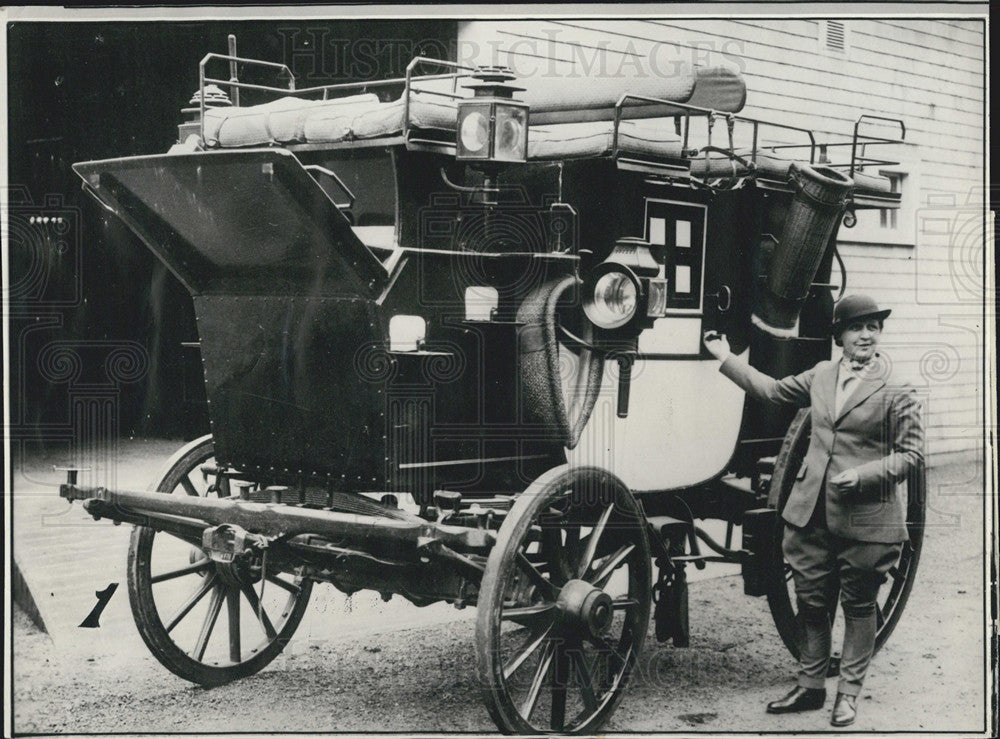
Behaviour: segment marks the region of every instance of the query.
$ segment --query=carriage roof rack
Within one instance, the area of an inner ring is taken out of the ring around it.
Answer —
[[[291,144],[285,147],[296,151],[368,147],[402,143],[412,144],[413,148],[427,148],[448,153],[456,151],[454,141],[434,138],[432,133],[413,135],[415,126],[411,125],[411,98],[414,83],[451,79],[451,91],[423,87],[418,90],[423,95],[430,95],[458,101],[467,97],[458,92],[459,79],[471,78],[475,68],[455,62],[422,56],[414,57],[407,65],[404,76],[372,81],[336,83],[297,88],[294,74],[286,64],[237,56],[235,52],[235,36],[229,35],[229,54],[208,53],[199,61],[199,88],[196,94],[199,106],[199,133],[201,140],[205,141],[205,114],[210,105],[206,105],[206,87],[213,85],[229,89],[233,107],[240,107],[240,90],[304,97],[321,95],[320,100],[331,100],[331,93],[362,93],[389,89],[402,84],[403,124],[401,133],[360,140],[350,140],[333,143],[318,143]],[[237,64],[242,64],[276,70],[287,79],[287,85],[283,87],[238,81]],[[206,71],[209,63],[222,61],[229,62],[230,79],[225,79],[209,76]],[[446,73],[415,75],[414,70],[422,64],[448,68],[452,71]]]
[[[744,169],[742,176],[752,178],[764,189],[789,190],[787,180],[759,166],[761,156],[768,153],[776,154],[780,150],[797,150],[808,149],[808,163],[844,170],[852,178],[872,167],[898,165],[898,161],[868,155],[868,147],[904,144],[905,140],[905,125],[901,120],[867,113],[861,115],[855,122],[850,140],[842,141],[818,141],[814,132],[810,129],[733,113],[626,92],[618,100],[614,108],[613,154],[616,158],[620,155],[619,141],[624,104],[628,101],[669,105],[681,111],[674,116],[682,136],[681,149],[687,151],[689,147],[692,117],[704,117],[707,127],[707,143],[698,152],[705,155],[705,175],[689,171],[682,176],[696,183],[710,178],[709,155],[714,153],[741,164]],[[900,193],[876,192],[862,185],[854,191],[852,208],[899,208]],[[809,140],[805,143],[760,145],[760,130],[763,126],[801,133]],[[899,137],[893,138],[861,132],[862,124],[869,121],[878,121],[899,126]],[[748,152],[741,152],[734,146],[734,128],[736,123],[746,123],[752,127],[752,143]],[[725,120],[728,145],[717,146],[712,143],[713,129],[717,120]],[[850,159],[842,162],[832,162],[829,157],[829,149],[850,147]],[[642,165],[656,165],[652,161]]]
[[[852,178],[869,168],[899,164],[895,161],[868,154],[871,147],[905,143],[905,126],[901,120],[865,113],[856,120],[850,141],[817,141],[816,134],[807,128],[626,91],[613,106],[611,145],[606,155],[615,160],[620,169],[638,171],[669,182],[714,189],[712,182],[724,178],[713,172],[709,161],[711,154],[734,162],[731,179],[751,179],[765,189],[786,190],[787,178],[759,166],[761,157],[781,151],[808,151],[808,163],[842,169]],[[199,62],[199,89],[196,95],[200,114],[199,134],[205,142],[206,87],[213,85],[229,90],[235,108],[239,107],[241,89],[288,96],[333,100],[342,94],[386,91],[402,85],[402,130],[368,138],[349,138],[342,141],[291,143],[282,145],[293,152],[399,145],[412,149],[454,154],[456,148],[452,134],[418,126],[411,118],[414,83],[451,80],[450,90],[428,86],[416,88],[422,94],[453,100],[467,99],[458,89],[461,79],[472,79],[475,68],[451,61],[421,56],[411,59],[402,77],[371,81],[336,83],[297,88],[292,70],[285,64],[236,56],[235,37],[229,36],[229,54],[208,53]],[[622,145],[621,126],[628,103],[665,106],[671,113],[656,118],[673,118],[681,136],[680,157],[637,153]],[[273,70],[288,80],[284,87],[238,81],[237,64],[251,65]],[[872,208],[899,207],[899,193],[875,192],[862,186],[854,194],[854,206]],[[704,155],[704,173],[691,172],[697,158],[690,156],[691,118],[705,118],[708,142],[698,150],[698,156]],[[793,132],[807,139],[801,143],[760,144],[761,128],[772,128]],[[899,126],[898,139],[861,132],[862,124],[877,121]],[[751,126],[751,145],[742,151],[735,147],[734,128],[737,123]],[[230,79],[208,76],[207,69],[212,62],[228,62]],[[830,150],[850,148],[850,158],[841,162],[830,162]],[[449,69],[446,73],[415,75],[416,69],[422,65]],[[726,142],[713,142],[715,123],[725,122]],[[743,167],[737,172],[736,162]]]

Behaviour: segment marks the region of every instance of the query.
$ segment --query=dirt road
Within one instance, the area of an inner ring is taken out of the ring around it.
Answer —
[[[14,728],[17,733],[318,731],[487,732],[495,730],[480,701],[474,673],[474,609],[451,613],[457,620],[407,627],[406,612],[418,617],[425,612],[407,606],[385,624],[366,624],[339,638],[295,638],[286,653],[255,677],[214,689],[201,689],[177,679],[151,657],[132,628],[98,639],[83,630],[77,643],[59,649],[20,614],[14,622]],[[957,731],[965,735],[983,732],[985,663],[983,639],[982,499],[970,477],[972,465],[932,471],[930,522],[916,587],[896,632],[874,663],[853,731]],[[794,664],[777,637],[764,599],[743,596],[740,577],[727,576],[691,585],[691,648],[680,649],[658,644],[650,631],[636,675],[607,730],[632,732],[829,731],[828,711],[781,717],[765,715],[763,704],[790,688]]]

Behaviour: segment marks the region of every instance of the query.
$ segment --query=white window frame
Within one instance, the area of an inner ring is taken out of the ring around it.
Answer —
[[[883,213],[890,215],[894,211],[874,209],[857,210],[857,223],[851,229],[841,225],[838,235],[838,242],[915,247],[917,235],[916,223],[921,191],[921,163],[916,151],[911,149],[902,153],[899,165],[873,165],[866,168],[865,172],[900,178],[902,196],[899,209],[895,211],[895,226],[883,225]],[[887,158],[898,156],[889,153],[889,147],[871,147],[873,157],[877,148],[883,148]]]

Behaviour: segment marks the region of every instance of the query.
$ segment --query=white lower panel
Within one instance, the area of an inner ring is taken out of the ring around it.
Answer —
[[[629,414],[625,420],[616,416],[618,367],[616,362],[606,362],[602,390],[593,414],[576,449],[567,452],[572,464],[590,464],[610,469],[635,490],[669,489],[699,483],[722,471],[734,451],[742,416],[744,392],[718,371],[719,363],[714,360],[639,360],[633,368]]]
[[[640,353],[685,354],[698,354],[702,339],[702,321],[700,317],[680,317],[672,316],[655,320],[652,328],[644,330],[639,336],[638,349]]]

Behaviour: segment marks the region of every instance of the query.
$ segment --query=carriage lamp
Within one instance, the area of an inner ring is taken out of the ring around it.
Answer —
[[[469,161],[524,162],[527,158],[528,117],[529,105],[513,100],[513,94],[524,89],[507,84],[516,78],[507,67],[488,66],[480,68],[472,75],[476,82],[465,87],[474,91],[474,95],[471,99],[459,101],[457,117],[456,159]]]
[[[646,317],[657,318],[666,316],[668,291],[667,290],[667,280],[663,278],[648,278],[647,302]]]
[[[622,328],[631,324],[637,315],[649,320],[665,316],[667,307],[667,280],[658,276],[660,267],[647,243],[640,239],[630,237],[619,239],[608,258],[593,270],[585,281],[583,306],[586,316],[599,328],[610,330]],[[640,321],[641,327],[645,327],[646,321]]]
[[[585,313],[594,324],[603,329],[615,329],[623,326],[632,320],[636,313],[639,301],[640,287],[637,279],[631,270],[612,268],[597,277],[583,305]]]

